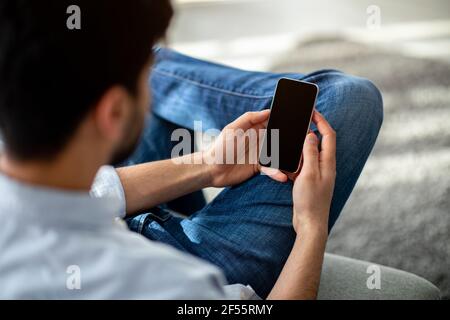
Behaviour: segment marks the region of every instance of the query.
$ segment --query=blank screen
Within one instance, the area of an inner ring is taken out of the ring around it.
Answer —
[[[289,172],[295,172],[298,168],[301,158],[304,142],[309,129],[310,119],[317,95],[318,90],[316,85],[308,83],[283,78],[278,83],[271,109],[271,113],[268,124],[266,137],[263,146],[267,152],[269,163],[265,163],[261,160],[261,165],[276,168]],[[272,145],[270,129],[279,129],[279,151],[278,166],[275,161],[270,159],[277,155],[271,153],[273,148]]]

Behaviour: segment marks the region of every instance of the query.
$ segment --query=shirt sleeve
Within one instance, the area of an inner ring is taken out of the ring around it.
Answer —
[[[126,213],[126,202],[125,193],[121,182],[116,170],[111,166],[102,166],[99,170],[94,180],[90,193],[91,196],[95,198],[101,198],[105,197],[114,198],[118,199],[120,204],[120,218],[125,217]]]
[[[233,285],[228,285],[224,286],[225,296],[226,294],[227,299],[234,300],[262,300],[249,285],[245,286],[241,284],[231,284]]]
[[[111,166],[102,166],[96,176],[90,192],[91,196],[96,198],[109,197],[118,199],[120,204],[120,211],[121,215],[119,217],[123,218],[126,214],[126,202],[125,193],[121,182],[116,170]],[[250,286],[245,286],[241,284],[225,285],[223,283],[214,286],[202,284],[206,286],[197,291],[205,295],[203,298],[211,298],[215,299],[220,298],[235,300],[259,300],[261,299]],[[223,291],[221,290],[206,290],[207,286],[216,287],[222,287]],[[195,284],[199,285],[202,282],[194,281]],[[217,297],[213,293],[217,291]],[[222,282],[217,280],[212,282]],[[191,290],[193,284],[190,284]],[[217,278],[213,277],[211,278],[215,279]]]

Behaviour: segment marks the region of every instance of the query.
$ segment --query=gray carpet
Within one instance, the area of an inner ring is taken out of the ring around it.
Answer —
[[[366,260],[412,272],[429,280],[440,288],[444,298],[450,299],[450,65],[443,62],[408,57],[395,52],[339,39],[324,39],[302,43],[293,52],[289,52],[273,65],[272,71],[306,72],[324,68],[335,68],[353,74],[369,78],[374,81],[383,93],[385,104],[385,120],[379,139],[358,183],[331,236],[327,251],[346,256]]]

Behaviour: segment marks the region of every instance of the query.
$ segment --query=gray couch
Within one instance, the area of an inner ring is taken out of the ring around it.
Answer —
[[[339,256],[331,254],[326,254],[324,262],[318,299],[323,300],[345,300],[349,299],[362,300],[435,300],[440,299],[440,290],[428,281],[413,274],[384,266],[380,266],[367,262]],[[369,289],[367,282],[369,277],[373,276],[374,269],[379,273],[380,285],[378,290],[377,288]]]

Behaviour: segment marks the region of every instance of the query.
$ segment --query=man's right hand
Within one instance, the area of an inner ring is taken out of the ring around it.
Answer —
[[[293,191],[294,212],[293,219],[293,225],[295,230],[298,234],[309,231],[312,229],[328,232],[328,219],[334,187],[336,174],[336,133],[322,115],[316,111],[313,116],[313,120],[322,136],[321,150],[319,152],[319,140],[314,133],[309,133],[306,138],[303,151],[303,165],[300,173],[295,181]]]

